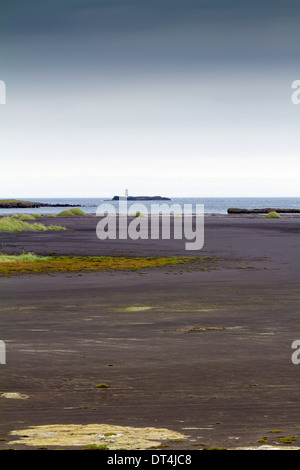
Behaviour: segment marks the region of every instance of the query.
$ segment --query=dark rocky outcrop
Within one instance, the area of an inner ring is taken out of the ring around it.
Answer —
[[[228,214],[266,214],[270,212],[285,213],[300,213],[300,209],[278,209],[274,208],[254,209],[246,209],[234,208],[230,208],[227,210]]]
[[[6,208],[10,209],[19,208],[31,208],[50,207],[81,207],[77,205],[65,204],[53,204],[37,202],[25,201],[19,201],[15,200],[17,201],[9,201],[11,202],[5,201],[0,201],[0,208]]]
[[[171,200],[170,198],[158,196],[128,196],[126,198],[128,201],[143,201],[160,200]],[[120,198],[120,196],[114,196],[112,200],[112,201],[119,200]],[[121,197],[121,199],[125,199],[125,198],[126,197]]]

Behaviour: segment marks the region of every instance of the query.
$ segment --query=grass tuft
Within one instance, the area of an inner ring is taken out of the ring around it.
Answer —
[[[27,262],[25,261],[34,262],[39,261],[41,262],[48,261],[52,259],[50,256],[44,256],[46,257],[39,256],[33,253],[29,252],[30,253],[22,253],[18,255],[12,255],[0,254],[0,266],[2,262],[3,263],[7,263],[14,262],[14,263],[21,262]]]
[[[56,215],[64,217],[65,216],[76,216],[81,215],[85,216],[86,214],[79,208],[73,208],[71,209],[62,211],[58,214]]]
[[[7,216],[0,219],[0,231],[14,231],[19,232],[29,230],[33,231],[62,230],[66,230],[66,228],[64,227],[52,225],[48,226],[38,223],[30,224],[13,216],[9,217]]]
[[[280,214],[276,213],[278,212],[273,211],[271,212],[269,212],[266,216],[265,214],[265,218],[281,218]]]
[[[20,221],[29,220],[35,220],[35,217],[33,215],[29,214],[19,214],[11,216],[13,219],[22,220]]]

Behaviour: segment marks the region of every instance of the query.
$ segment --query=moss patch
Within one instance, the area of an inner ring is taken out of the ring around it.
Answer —
[[[295,441],[296,441],[296,439],[293,435],[293,437],[285,437],[279,438],[278,442],[281,443],[290,444]]]

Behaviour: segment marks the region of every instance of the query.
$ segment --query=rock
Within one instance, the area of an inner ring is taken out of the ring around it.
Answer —
[[[37,202],[25,201],[20,201],[16,200],[6,201],[7,200],[1,201],[0,199],[0,208],[10,208],[8,209],[15,208],[30,208],[51,207],[80,207],[82,206],[67,204],[53,204]]]
[[[171,200],[170,198],[158,196],[129,196],[125,198],[129,201],[143,201],[160,200]],[[112,200],[119,200],[120,198],[120,196],[114,196]]]
[[[270,212],[285,213],[300,213],[300,209],[276,209],[272,208],[256,209],[246,209],[234,208],[230,208],[226,211],[230,214],[266,214]]]
[[[0,397],[11,399],[26,399],[30,397],[27,395],[22,394],[15,392],[6,392],[1,394]]]

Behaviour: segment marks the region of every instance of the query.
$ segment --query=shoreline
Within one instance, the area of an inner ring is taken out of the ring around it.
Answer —
[[[247,219],[256,218],[258,219],[265,218],[266,213],[258,213],[254,212],[244,213],[228,213],[206,212],[202,215],[205,217],[209,217],[232,218],[238,218]],[[141,217],[168,217],[175,218],[180,215],[166,214],[159,214],[151,213],[149,214],[142,214]],[[23,211],[11,212],[6,214],[0,212],[0,218],[3,217],[20,214],[22,213],[27,214],[35,214],[36,212]],[[300,213],[279,213],[282,219],[291,218],[300,218]],[[49,217],[50,214],[52,218],[55,217],[59,220],[63,218],[62,216],[58,216],[58,214],[48,213],[42,213],[40,210],[38,213],[43,217]],[[132,214],[118,214],[108,214],[108,216],[115,216],[119,217],[126,216],[129,218],[136,218],[136,216]],[[83,216],[76,215],[76,217],[103,217],[102,215],[98,215],[94,212],[92,213],[87,213]],[[181,217],[188,216],[196,216],[196,213],[184,213]],[[79,207],[78,205],[73,207]]]

